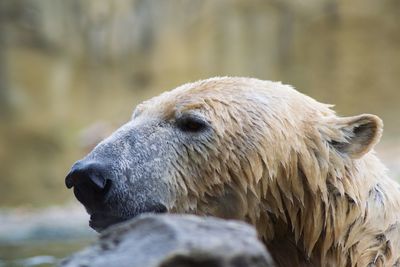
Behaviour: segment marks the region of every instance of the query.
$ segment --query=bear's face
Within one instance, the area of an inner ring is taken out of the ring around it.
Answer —
[[[344,121],[336,118],[328,106],[319,103],[282,84],[243,78],[216,78],[185,85],[143,103],[136,108],[131,120],[98,145],[83,159],[74,164],[66,179],[67,188],[74,187],[74,194],[91,216],[90,226],[99,231],[117,222],[123,221],[145,212],[181,212],[241,219],[252,217],[260,208],[258,204],[271,192],[270,182],[277,184],[277,179],[291,179],[282,176],[281,169],[294,169],[298,166],[290,166],[296,153],[308,149],[310,135],[315,139],[313,146],[330,147],[339,153],[350,154],[352,148],[361,155],[378,133],[371,117],[360,117],[357,128],[353,120]],[[352,140],[359,148],[350,146]],[[285,176],[291,175],[288,171]]]
[[[96,146],[85,158],[75,163],[66,179],[67,188],[74,187],[74,193],[76,197],[85,207],[91,217],[90,226],[97,230],[101,230],[110,225],[128,219],[145,212],[155,212],[176,211],[185,212],[194,211],[197,207],[196,199],[204,195],[210,186],[223,181],[205,181],[211,174],[206,166],[212,164],[209,160],[216,160],[219,149],[216,143],[219,125],[214,123],[213,118],[219,116],[204,101],[200,95],[195,98],[186,96],[186,93],[167,93],[143,103],[136,108],[130,121],[124,125],[109,137]]]

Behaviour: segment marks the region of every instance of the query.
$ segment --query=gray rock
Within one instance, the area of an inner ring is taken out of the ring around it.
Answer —
[[[98,266],[102,267],[117,266],[122,267],[126,266],[133,267],[199,267],[203,266],[212,267],[256,267],[273,266],[272,261],[263,244],[258,240],[255,229],[249,225],[242,222],[225,220],[208,217],[199,217],[191,215],[174,215],[170,214],[160,215],[154,215],[148,214],[118,225],[113,226],[102,233],[97,243],[75,254],[61,262],[59,266],[70,267]]]

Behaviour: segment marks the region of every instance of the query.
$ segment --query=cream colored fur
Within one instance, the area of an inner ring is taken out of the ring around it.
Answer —
[[[338,117],[330,107],[300,93],[289,86],[280,83],[247,78],[214,78],[184,85],[142,104],[136,112],[171,120],[183,113],[194,112],[204,117],[211,125],[213,132],[206,137],[194,137],[192,143],[175,149],[181,159],[171,171],[171,183],[180,193],[169,209],[174,212],[184,212],[245,220],[254,225],[277,262],[281,266],[400,266],[400,192],[399,185],[387,177],[385,169],[372,149],[381,136],[382,121],[374,115],[363,115],[347,118]]]

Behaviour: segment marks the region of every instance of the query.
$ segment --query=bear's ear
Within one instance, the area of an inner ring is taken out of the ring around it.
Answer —
[[[361,157],[372,149],[377,142],[379,141],[382,134],[383,126],[382,120],[378,117],[374,115],[368,114],[362,114],[357,116],[340,118],[339,117],[335,123],[338,130],[342,133],[342,137],[340,141],[336,140],[333,140],[330,142],[333,147],[340,152],[347,155],[351,158],[357,159]]]

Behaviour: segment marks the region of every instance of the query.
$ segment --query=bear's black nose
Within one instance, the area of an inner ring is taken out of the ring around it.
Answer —
[[[74,187],[74,193],[77,199],[84,205],[88,208],[96,206],[96,204],[100,204],[110,187],[111,182],[108,178],[109,172],[108,167],[98,162],[82,160],[75,163],[68,174],[65,179],[65,183],[68,189]]]
[[[106,176],[107,170],[101,164],[96,162],[91,162],[79,161],[74,164],[66,178],[65,181],[67,188],[71,188],[75,186],[78,186],[84,183],[90,183],[94,189],[101,190],[105,188],[106,180]]]

